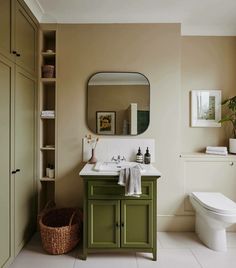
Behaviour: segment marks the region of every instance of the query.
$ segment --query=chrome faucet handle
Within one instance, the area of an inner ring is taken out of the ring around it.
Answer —
[[[113,156],[111,159],[111,161],[117,161],[117,159]]]
[[[114,162],[120,163],[122,161],[126,161],[126,159],[123,155],[122,158],[119,154],[116,159],[114,155],[111,159],[111,161],[116,161]]]

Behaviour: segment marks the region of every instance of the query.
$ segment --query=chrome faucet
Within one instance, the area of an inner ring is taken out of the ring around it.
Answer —
[[[111,160],[111,161],[115,161],[116,163],[120,163],[122,161],[126,161],[126,159],[123,155],[121,159],[121,157],[119,154],[116,159],[114,155]]]

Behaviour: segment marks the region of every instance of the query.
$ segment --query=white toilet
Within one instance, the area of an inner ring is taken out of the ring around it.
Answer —
[[[196,216],[195,229],[200,239],[205,245],[214,250],[219,251],[227,251],[226,228],[235,223],[236,223],[236,203],[231,200],[220,193],[212,192],[192,192],[190,195],[190,200],[193,206],[196,211]]]

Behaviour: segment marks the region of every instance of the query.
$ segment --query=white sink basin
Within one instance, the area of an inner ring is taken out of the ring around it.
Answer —
[[[129,162],[123,161],[119,163],[117,163],[113,161],[114,162],[97,162],[94,167],[95,172],[96,171],[109,172],[120,171],[122,169],[132,167],[136,165],[139,165],[141,171],[144,171],[144,168],[139,164],[135,162]]]

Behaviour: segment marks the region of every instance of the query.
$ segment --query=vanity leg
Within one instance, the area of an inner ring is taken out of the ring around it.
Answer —
[[[87,252],[88,254],[87,249],[87,191],[88,187],[87,182],[84,184],[85,192],[83,202],[83,253],[81,257],[82,258],[80,259],[85,261],[87,258]]]
[[[157,250],[155,249],[153,249],[153,261],[157,261]]]
[[[85,249],[83,249],[83,251],[82,255],[79,256],[80,259],[85,261],[87,258],[87,250]]]

